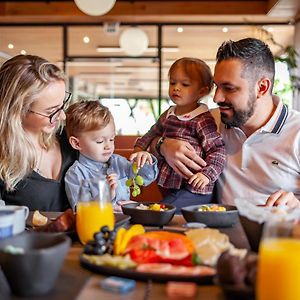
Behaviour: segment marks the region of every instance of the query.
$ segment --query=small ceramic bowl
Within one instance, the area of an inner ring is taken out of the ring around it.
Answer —
[[[165,207],[168,209],[163,211],[145,210],[136,208],[137,206],[141,204],[141,202],[137,202],[135,203],[130,203],[122,205],[122,210],[125,215],[129,215],[131,217],[130,221],[131,223],[135,223],[147,226],[161,226],[165,225],[169,223],[173,217],[175,213],[176,207],[172,205],[166,204],[165,203]],[[148,206],[155,203],[142,203]]]
[[[49,234],[45,233],[26,232],[0,241],[0,265],[13,293],[18,296],[23,296],[27,297],[43,295],[49,292],[53,287],[59,273],[66,254],[70,246],[71,242],[70,238],[64,235]],[[24,250],[23,254],[8,252],[4,250],[7,246],[13,246],[14,249],[18,248]]]
[[[187,222],[198,222],[206,224],[209,227],[230,227],[234,225],[238,220],[238,212],[236,207],[234,206],[219,204],[227,209],[224,211],[201,211],[197,210],[204,205],[194,205],[182,208],[181,211],[184,217]],[[216,204],[207,204],[204,206],[211,206]]]

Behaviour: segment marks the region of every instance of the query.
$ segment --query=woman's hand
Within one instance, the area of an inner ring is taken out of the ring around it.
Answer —
[[[291,208],[300,207],[300,202],[295,196],[292,192],[288,192],[283,190],[280,190],[270,195],[266,202],[265,206],[274,206],[285,205]]]
[[[202,167],[206,166],[205,161],[197,155],[194,148],[187,142],[181,140],[166,138],[162,144],[160,148],[161,155],[163,155],[168,164],[172,167],[175,172],[181,176],[187,179],[195,175],[189,170],[192,169],[197,172],[201,171]]]

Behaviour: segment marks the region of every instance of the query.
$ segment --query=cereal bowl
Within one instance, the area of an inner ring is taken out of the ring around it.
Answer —
[[[161,226],[165,225],[169,223],[173,217],[175,213],[176,207],[172,205],[165,204],[165,210],[160,210],[142,209],[138,208],[141,204],[148,207],[155,204],[160,205],[159,203],[153,203],[137,202],[135,203],[130,203],[122,205],[122,210],[125,215],[129,215],[131,217],[130,222],[135,223],[141,224],[147,226]]]
[[[209,227],[216,227],[214,228],[223,227],[230,227],[234,225],[238,220],[238,212],[236,207],[234,206],[220,204],[219,206],[225,208],[225,211],[200,211],[198,210],[204,207],[209,207],[216,206],[216,204],[207,204],[203,205],[195,205],[184,207],[181,210],[183,216],[187,222],[198,222],[206,224]]]
[[[70,246],[71,242],[70,238],[66,236],[53,234],[30,232],[32,233],[25,233],[8,238],[0,241],[0,264],[3,272],[10,286],[11,290],[15,295],[28,297],[43,295],[49,292],[53,287],[60,271],[65,256]]]

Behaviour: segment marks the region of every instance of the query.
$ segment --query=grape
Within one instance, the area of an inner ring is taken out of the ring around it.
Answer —
[[[98,241],[104,238],[104,233],[102,232],[96,232],[96,234],[95,232],[93,236],[95,241]]]
[[[133,178],[129,178],[126,182],[126,186],[130,188],[132,191],[131,193],[133,197],[135,197],[141,193],[141,190],[139,186],[141,186],[144,184],[144,180],[142,176],[137,174],[139,170],[136,163],[134,162],[132,165],[132,170],[134,174],[134,176]]]
[[[133,184],[133,179],[131,178],[127,180],[126,181],[126,186],[129,187]]]
[[[134,174],[137,174],[139,169],[138,168],[137,164],[135,163],[133,163],[132,166],[132,170]]]
[[[144,180],[142,176],[138,175],[137,175],[135,179],[136,183],[141,186],[142,185],[144,184]]]
[[[112,231],[111,231],[109,235],[108,240],[113,242],[115,239],[116,235],[116,231],[114,230]]]
[[[105,234],[110,232],[109,228],[106,224],[105,226],[102,226],[100,230],[101,230],[101,233]]]
[[[94,254],[94,247],[92,245],[88,244],[87,243],[84,247],[84,253],[87,254]]]

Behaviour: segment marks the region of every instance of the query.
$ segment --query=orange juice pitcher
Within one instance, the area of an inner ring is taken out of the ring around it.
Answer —
[[[89,240],[93,239],[94,233],[99,231],[101,227],[107,225],[111,231],[114,227],[114,217],[109,185],[105,179],[93,179],[91,180],[83,180],[81,184],[79,195],[79,200],[77,204],[76,223],[77,232],[80,240],[83,245]]]

